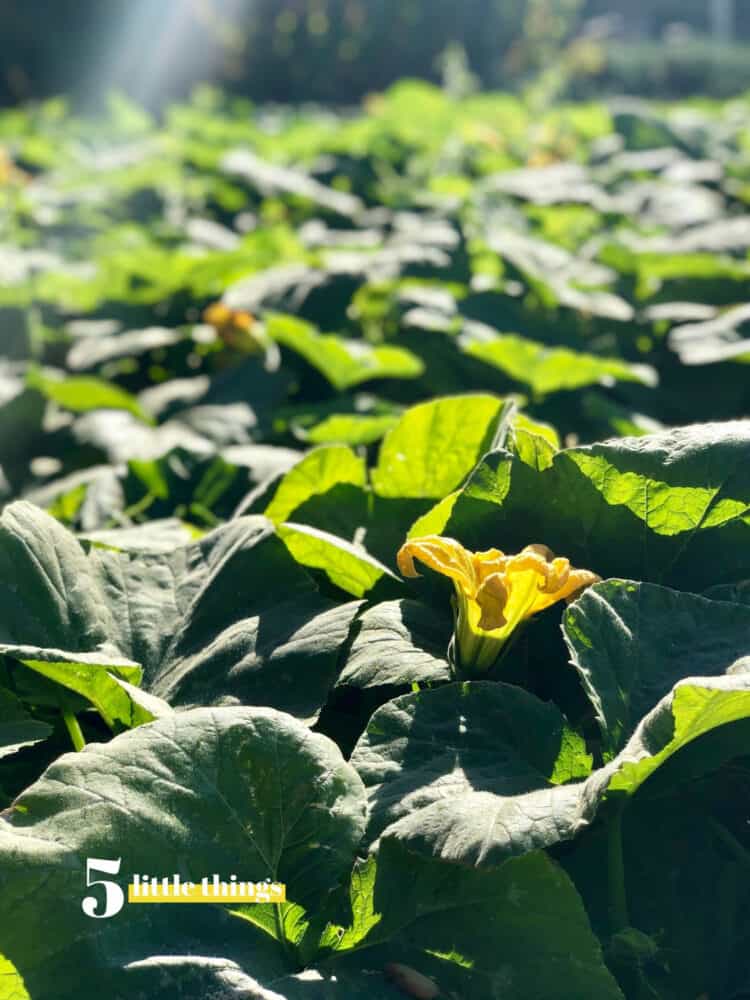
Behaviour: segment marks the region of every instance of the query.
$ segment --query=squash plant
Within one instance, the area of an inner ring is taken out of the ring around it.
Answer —
[[[204,91],[156,124],[121,100],[96,124],[55,104],[0,113],[0,137],[10,169],[0,179],[0,888],[0,1000],[143,998],[295,1000],[738,1000],[750,994],[750,584],[750,465],[744,291],[747,282],[748,102],[680,108],[573,106],[540,112],[502,94],[458,99],[405,82],[354,116],[248,108]],[[226,894],[181,906],[131,899],[128,887],[174,880],[225,884]],[[233,889],[253,883],[257,901]],[[285,900],[266,898],[282,882]]]

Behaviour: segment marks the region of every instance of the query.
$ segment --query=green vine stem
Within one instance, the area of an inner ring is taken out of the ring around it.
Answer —
[[[75,750],[80,751],[85,747],[86,742],[76,715],[71,711],[63,709],[62,714],[63,719],[73,744]]]
[[[708,824],[718,838],[731,855],[734,861],[746,869],[750,871],[750,854],[735,836],[721,823],[713,817],[708,817]]]
[[[622,820],[625,804],[625,798],[616,804],[608,824],[607,858],[608,872],[608,909],[611,933],[616,934],[630,925],[625,884],[625,875],[623,849]]]

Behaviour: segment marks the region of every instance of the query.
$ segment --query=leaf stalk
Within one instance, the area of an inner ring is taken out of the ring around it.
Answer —
[[[608,909],[611,934],[615,934],[630,926],[625,880],[623,845],[622,821],[625,805],[624,801],[617,803],[608,825],[607,859],[608,867]]]
[[[80,751],[86,746],[86,742],[76,715],[72,711],[62,710],[62,716],[75,750]]]

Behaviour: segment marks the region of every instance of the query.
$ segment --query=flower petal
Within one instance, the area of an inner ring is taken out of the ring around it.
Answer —
[[[519,573],[525,573],[531,571],[538,575],[540,589],[545,588],[549,576],[550,564],[545,554],[536,550],[546,548],[542,546],[527,546],[519,554],[509,557],[505,571],[509,576]]]
[[[533,613],[540,611],[562,600],[569,603],[573,600],[585,589],[592,584],[600,581],[600,577],[586,570],[571,569],[565,583],[554,591],[541,591],[534,604]]]
[[[437,572],[454,580],[469,597],[473,597],[476,591],[476,579],[471,554],[456,540],[435,535],[408,540],[400,549],[397,556],[397,566],[404,577],[416,577],[420,575],[416,570],[414,564],[415,559]]]
[[[494,549],[478,552],[473,554],[472,559],[474,569],[474,573],[478,586],[488,576],[494,573],[504,572],[509,558],[500,550]]]
[[[498,548],[472,553],[454,539],[431,535],[409,540],[398,551],[397,562],[403,577],[417,577],[415,561],[419,561],[435,571],[453,580],[456,589],[455,620],[455,637],[457,658],[453,664],[460,674],[482,673],[491,668],[517,627],[538,612],[563,599],[569,602],[601,578],[589,571],[572,568],[567,558],[557,556],[544,544],[531,544],[515,555],[506,555]]]
[[[558,597],[566,599],[566,603],[570,603],[578,597],[583,590],[592,585],[601,581],[602,578],[593,572],[586,570],[572,569],[563,591]]]
[[[547,577],[544,585],[541,589],[545,592],[550,593],[556,593],[566,586],[570,576],[571,570],[569,559],[558,557],[553,559],[548,565]]]
[[[520,554],[521,555],[530,553],[540,555],[545,561],[549,562],[553,560],[555,556],[551,549],[547,546],[541,543],[532,543],[524,548]]]
[[[564,599],[573,600],[585,588],[600,579],[597,575],[586,570],[580,570],[572,568],[568,559],[556,556],[547,546],[540,544],[532,544],[524,548],[518,555],[509,557],[506,570],[508,581],[512,588],[512,580],[515,574],[533,572],[538,576],[538,592],[523,617],[528,617]]]
[[[226,325],[232,321],[233,310],[221,301],[217,301],[206,307],[201,317],[205,323],[212,325],[217,328]]]
[[[508,599],[508,592],[502,573],[494,573],[487,576],[482,582],[477,592],[475,599],[481,611],[481,616],[478,623],[479,628],[486,631],[492,631],[502,627],[507,621],[503,613]]]

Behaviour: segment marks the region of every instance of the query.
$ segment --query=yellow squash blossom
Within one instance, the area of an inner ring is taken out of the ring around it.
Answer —
[[[248,312],[233,309],[222,302],[215,302],[205,309],[202,317],[204,322],[214,327],[222,341],[228,346],[244,353],[251,354],[259,352],[262,348],[262,342],[257,333],[257,326],[255,318]]]
[[[16,166],[8,152],[2,147],[0,147],[0,186],[12,184],[24,184],[30,181],[30,175]]]
[[[584,589],[601,578],[589,571],[572,568],[567,558],[557,557],[546,546],[539,544],[528,545],[517,555],[506,555],[497,548],[475,553],[465,549],[457,540],[435,535],[408,540],[400,549],[397,559],[399,569],[404,577],[416,577],[415,560],[453,580],[456,596],[456,623],[453,654],[455,665],[461,673],[490,670],[512,634],[524,620],[562,599],[572,600]]]

